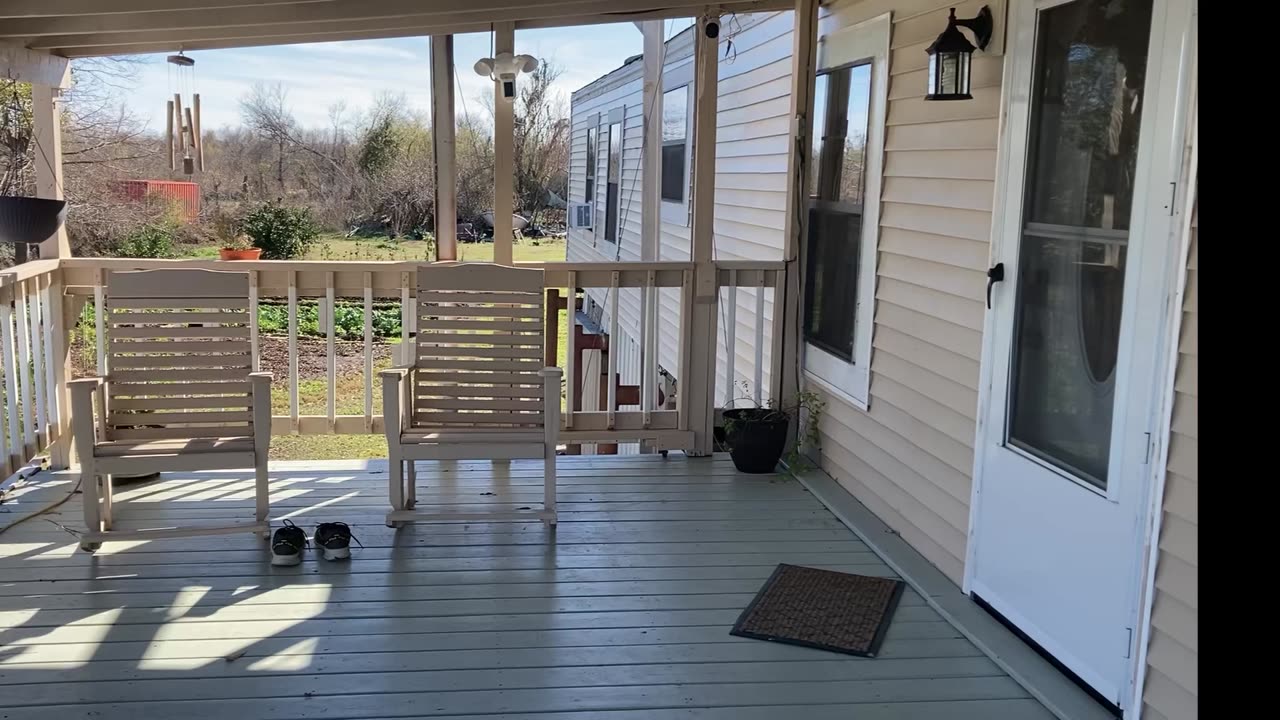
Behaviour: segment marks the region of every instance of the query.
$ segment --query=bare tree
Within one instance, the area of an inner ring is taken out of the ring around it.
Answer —
[[[567,107],[556,94],[554,84],[563,72],[563,67],[549,60],[544,62],[520,84],[515,110],[514,154],[515,158],[514,188],[518,208],[529,215],[536,224],[538,213],[558,199],[562,202],[567,193],[570,126]]]

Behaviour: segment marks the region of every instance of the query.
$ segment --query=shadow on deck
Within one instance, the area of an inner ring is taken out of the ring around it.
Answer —
[[[395,532],[382,524],[388,507],[385,461],[278,463],[272,466],[272,525],[286,518],[307,529],[324,520],[347,521],[364,545],[349,562],[324,562],[312,550],[297,568],[270,567],[266,543],[252,535],[108,543],[95,555],[78,551],[79,497],[0,536],[0,715],[9,720],[36,718],[334,718],[427,717],[753,720],[851,718],[1044,719],[1052,715],[912,590],[906,591],[878,658],[868,659],[729,636],[729,628],[779,562],[889,577],[895,573],[797,481],[785,475],[738,475],[727,458],[691,459],[675,456],[562,456],[559,527],[551,532],[538,522],[416,524]],[[147,527],[251,517],[253,504],[251,472],[174,473],[117,491],[118,526]],[[530,506],[542,497],[538,461],[419,463],[419,503],[475,508]],[[0,512],[24,514],[67,491],[75,474],[56,474],[45,478]]]

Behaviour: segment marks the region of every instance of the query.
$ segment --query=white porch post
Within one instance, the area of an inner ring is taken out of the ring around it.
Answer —
[[[513,230],[512,226],[514,165],[514,101],[503,98],[501,81],[494,81],[494,263],[508,265],[513,263]],[[494,58],[506,53],[514,53],[514,22],[509,22],[494,23]]]
[[[788,156],[788,172],[789,184],[783,255],[785,270],[774,295],[773,344],[771,358],[772,390],[780,408],[793,405],[799,393],[798,366],[800,362],[800,319],[801,277],[800,246],[807,234],[809,191],[809,168],[814,100],[819,0],[795,0],[795,31],[793,35],[793,59],[791,125],[794,149]],[[793,424],[792,433],[798,429]]]
[[[715,158],[718,85],[718,54],[719,16],[699,17],[695,42],[695,107],[693,136],[692,191],[693,215],[692,221],[691,258],[695,265],[693,304],[689,331],[682,340],[691,343],[688,376],[678,378],[682,408],[687,414],[689,427],[694,433],[693,455],[709,455],[713,452],[714,397],[717,349],[716,339],[718,290],[714,262],[714,237]]]
[[[26,75],[32,83],[33,132],[36,145],[35,154],[36,195],[43,198],[64,199],[64,191],[61,122],[62,89],[70,85],[70,65],[66,59],[44,56],[34,59],[45,72]],[[53,369],[54,383],[48,399],[50,432],[49,458],[52,469],[69,468],[74,460],[71,438],[69,381],[72,374],[67,330],[70,326],[64,309],[62,276],[60,272],[54,274],[49,290],[50,305],[46,321],[54,324],[51,346],[46,349],[46,361]],[[40,244],[40,258],[45,259],[71,257],[69,241],[65,227],[60,227],[55,234]]]
[[[457,260],[457,242],[456,238],[457,216],[456,189],[455,102],[453,35],[437,35],[430,38],[433,154],[435,174],[435,231],[437,260]]]
[[[40,84],[32,84],[33,126],[36,144],[35,162],[37,196],[42,198],[63,199],[63,160],[61,126],[61,88]],[[68,236],[64,228],[59,228],[54,235],[40,244],[40,255],[42,259],[70,256]]]
[[[663,20],[639,22],[644,38],[643,53],[644,72],[643,89],[643,126],[641,221],[641,261],[654,261],[659,259],[661,210],[660,185],[662,169],[662,152],[663,38]]]
[[[656,261],[660,259],[661,209],[660,186],[662,171],[662,138],[664,50],[664,22],[657,20],[636,23],[643,34],[644,81],[643,86],[643,126],[641,221],[641,239],[640,248],[642,261]],[[659,326],[657,321],[659,289],[646,286],[641,289],[641,305],[642,371],[640,389],[642,396],[642,407],[648,408],[657,403],[657,383],[658,377],[656,335]],[[648,448],[648,444],[642,444],[642,453]]]

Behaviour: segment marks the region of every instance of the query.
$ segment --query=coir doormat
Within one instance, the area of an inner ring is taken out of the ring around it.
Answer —
[[[735,624],[731,635],[799,645],[859,656],[875,657],[905,587],[901,580],[858,575],[785,564],[780,564]]]

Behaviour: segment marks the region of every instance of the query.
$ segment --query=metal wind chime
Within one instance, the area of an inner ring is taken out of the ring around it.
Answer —
[[[167,62],[174,66],[169,72],[169,86],[174,98],[167,102],[167,145],[170,170],[176,170],[180,156],[183,174],[190,175],[204,170],[203,143],[201,137],[201,102],[199,93],[195,93],[195,60],[181,53],[167,57]],[[183,94],[190,99],[184,106]]]

